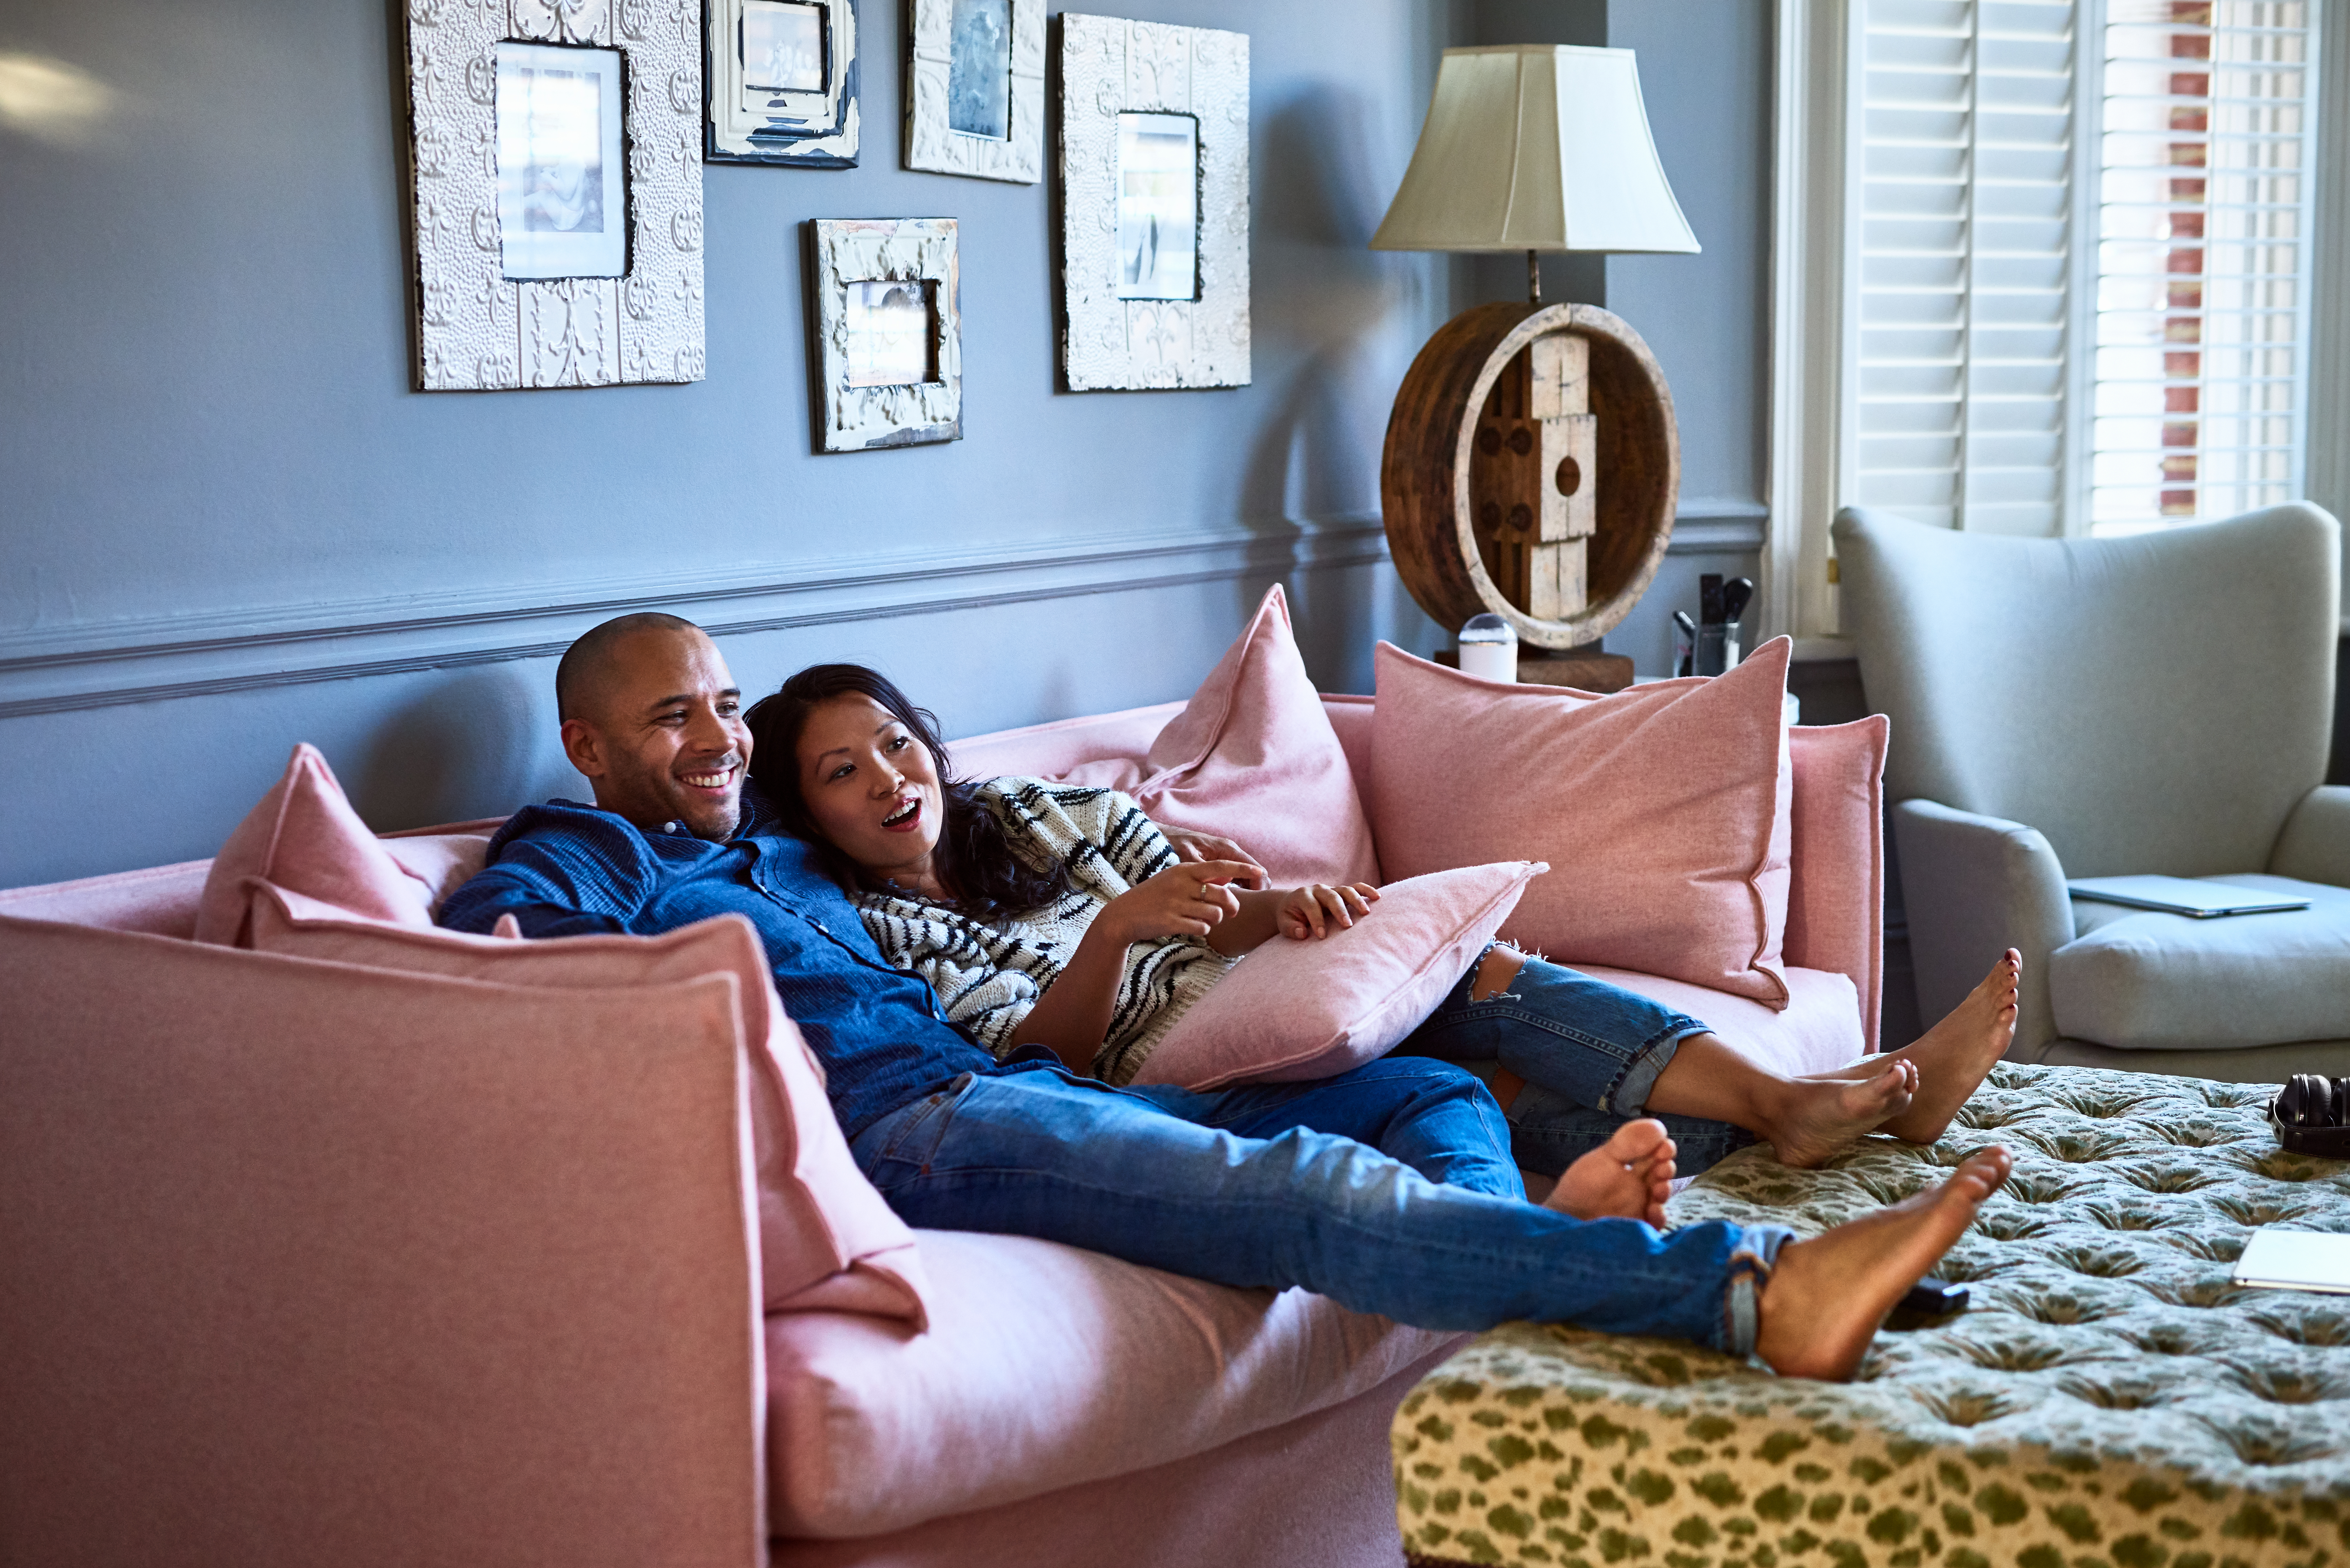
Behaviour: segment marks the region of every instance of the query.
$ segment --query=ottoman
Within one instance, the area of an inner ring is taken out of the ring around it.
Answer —
[[[2002,1064],[1935,1147],[1872,1139],[1821,1171],[1793,1171],[1751,1147],[1703,1174],[1672,1201],[1673,1221],[1769,1220],[1810,1233],[1925,1188],[1972,1149],[1998,1141],[2015,1153],[2015,1171],[1937,1272],[1971,1288],[1971,1310],[1929,1330],[1878,1334],[1852,1385],[1781,1379],[1762,1366],[1679,1343],[1516,1324],[1483,1336],[1417,1386],[1392,1427],[1401,1533],[1412,1563],[1640,1564],[1642,1568],[2249,1568],[2350,1565],[2350,1297],[2235,1288],[2229,1272],[2254,1226],[2350,1231],[2350,1165],[2282,1152],[2262,1115],[2268,1088],[2107,1071]]]

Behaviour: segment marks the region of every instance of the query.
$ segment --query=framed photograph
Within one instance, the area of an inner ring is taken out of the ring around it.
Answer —
[[[518,280],[624,276],[627,270],[626,198],[623,179],[621,57],[620,51],[501,42],[495,46],[498,191],[503,276]]]
[[[954,219],[895,220],[811,220],[807,225],[811,318],[811,371],[816,384],[816,450],[829,453],[959,440],[961,413],[958,225]]]
[[[1230,387],[1251,379],[1248,145],[1249,41],[1237,33],[1066,13],[1061,16],[1062,373],[1068,390]]]
[[[711,160],[831,168],[856,167],[858,156],[857,0],[709,0],[705,26],[707,97],[705,156]]]
[[[629,4],[581,5],[576,0],[504,0],[495,5],[411,0],[405,10],[417,388],[425,391],[698,381],[704,374],[702,202],[698,125],[702,108],[699,18]]]
[[[1032,183],[1043,178],[1045,20],[1044,0],[907,0],[904,163],[910,169]]]

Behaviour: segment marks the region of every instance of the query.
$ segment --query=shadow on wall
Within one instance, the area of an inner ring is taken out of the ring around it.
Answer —
[[[586,799],[589,788],[561,757],[550,661],[494,665],[452,673],[374,726],[371,742],[358,765],[342,775],[351,799],[363,818],[380,832],[503,815],[523,804],[557,794]]]
[[[1369,252],[1367,243],[1385,208],[1385,195],[1361,153],[1371,141],[1370,110],[1359,95],[1319,85],[1296,95],[1268,116],[1256,164],[1263,181],[1253,197],[1258,218],[1253,241],[1261,258],[1282,248],[1302,253],[1293,265],[1259,265],[1253,317],[1260,326],[1260,372],[1276,358],[1287,369],[1287,393],[1262,426],[1240,482],[1239,514],[1260,528],[1277,519],[1324,518],[1376,509],[1380,429],[1369,427],[1348,401],[1381,373],[1366,348],[1378,326],[1424,291],[1427,268]]]

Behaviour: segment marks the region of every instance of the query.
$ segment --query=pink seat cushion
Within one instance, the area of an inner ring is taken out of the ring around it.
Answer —
[[[1787,1000],[1782,959],[1790,871],[1793,776],[1783,713],[1789,641],[1774,639],[1723,677],[1659,682],[1605,697],[1560,689],[1491,682],[1416,659],[1384,641],[1377,648],[1372,793],[1381,865],[1396,877],[1520,857],[1545,859],[1554,872],[1529,888],[1502,936],[1565,964],[1603,964],[1676,979],[1778,1007]]]
[[[1352,1312],[1303,1291],[1243,1291],[1173,1275],[1045,1241],[925,1230],[917,1233],[934,1284],[931,1332],[917,1339],[882,1320],[819,1314],[771,1317],[766,1327],[772,1516],[778,1535],[865,1536],[1166,1463],[1346,1400],[1457,1338]]]
[[[1049,777],[1124,790],[1159,826],[1224,835],[1236,841],[1268,871],[1275,887],[1378,880],[1379,866],[1348,761],[1295,646],[1284,594],[1277,584],[1269,589],[1255,615],[1181,711],[1158,733],[1140,769],[1126,760],[1096,761]]]
[[[1332,1076],[1391,1050],[1437,1007],[1517,904],[1529,880],[1547,868],[1537,862],[1511,862],[1435,873],[1388,885],[1367,915],[1319,940],[1295,940],[1277,935],[1253,950],[1191,1007],[1147,1059],[1135,1081],[1209,1089],[1237,1082],[1294,1081]]]
[[[528,941],[359,921],[329,906],[264,882],[254,883],[248,927],[255,950],[375,968],[574,992],[640,986],[722,972],[735,975],[747,1012],[745,1037],[761,1074],[750,1098],[764,1299],[770,1311],[833,1310],[872,1313],[904,1319],[919,1330],[927,1318],[928,1284],[911,1232],[857,1168],[826,1097],[822,1070],[777,999],[763,950],[747,919],[726,915],[655,937],[593,936]]]
[[[1875,1049],[1863,1024],[1857,992],[1851,978],[1842,973],[1787,966],[1784,971],[1789,995],[1783,1009],[1674,980],[1604,966],[1581,964],[1573,966],[1582,972],[1630,990],[1706,1023],[1718,1035],[1760,1066],[1788,1076],[1826,1072],[1855,1063]]]

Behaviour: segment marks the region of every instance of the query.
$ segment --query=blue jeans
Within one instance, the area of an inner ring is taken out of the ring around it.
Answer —
[[[1646,1110],[1647,1097],[1684,1037],[1706,1032],[1706,1024],[1637,993],[1532,956],[1504,991],[1481,1002],[1469,1000],[1482,956],[1439,1007],[1396,1051],[1482,1066],[1494,1062],[1526,1083],[1508,1109],[1514,1158],[1525,1169],[1555,1177],[1583,1154],[1601,1147],[1626,1120],[1649,1115],[1663,1123],[1676,1142],[1679,1174],[1694,1175],[1755,1140],[1753,1134],[1730,1123]]]
[[[1031,1235],[1234,1286],[1312,1289],[1353,1308],[1436,1330],[1478,1330],[1514,1319],[1566,1322],[1607,1332],[1669,1335],[1743,1355],[1753,1348],[1757,1288],[1789,1231],[1711,1221],[1662,1234],[1634,1220],[1581,1220],[1524,1202],[1498,1107],[1471,1074],[1422,1058],[1386,1058],[1330,1080],[1202,1093],[1162,1086],[1122,1090],[1056,1071],[970,1076],[882,1116],[851,1142],[857,1162],[895,1210],[913,1226]]]

